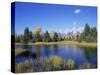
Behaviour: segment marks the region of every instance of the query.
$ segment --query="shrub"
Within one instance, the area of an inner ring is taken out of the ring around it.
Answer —
[[[67,67],[67,69],[74,69],[75,67],[75,61],[71,59],[68,59],[66,63],[65,63]]]
[[[58,56],[53,56],[49,57],[47,61],[48,61],[48,64],[50,64],[54,67],[52,68],[59,69],[60,69],[63,61],[62,58],[61,58]]]
[[[15,66],[15,71],[16,73],[20,73],[33,72],[34,70],[33,66],[32,68],[33,64],[32,66],[32,61],[26,60],[24,62],[20,63],[16,63]]]
[[[92,65],[88,62],[83,62],[85,63],[81,64],[79,68],[82,69],[87,69],[92,68]]]
[[[81,43],[83,41],[80,39],[78,39],[78,42]]]

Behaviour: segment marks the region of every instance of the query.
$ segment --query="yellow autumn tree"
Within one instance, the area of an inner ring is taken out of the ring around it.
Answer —
[[[35,34],[34,33],[35,42],[37,42],[42,41],[41,34],[40,36],[41,30],[40,26],[39,28],[38,26],[37,29],[36,27],[34,32]]]
[[[38,32],[40,35],[41,30],[42,29],[38,27],[34,29],[36,30],[34,31],[37,35]]]

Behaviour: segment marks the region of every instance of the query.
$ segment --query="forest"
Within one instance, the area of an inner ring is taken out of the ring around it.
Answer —
[[[97,31],[96,27],[91,27],[87,24],[85,24],[84,29],[81,33],[68,35],[67,34],[65,35],[59,35],[59,33],[57,32],[51,32],[50,34],[48,30],[45,31],[45,33],[42,33],[42,29],[38,27],[34,29],[34,32],[30,31],[28,27],[27,26],[24,30],[24,34],[20,34],[19,36],[19,34],[15,34],[15,42],[18,43],[22,43],[26,44],[30,42],[34,43],[37,42],[52,42],[67,41],[72,41],[83,42],[81,41],[90,42],[97,42]]]

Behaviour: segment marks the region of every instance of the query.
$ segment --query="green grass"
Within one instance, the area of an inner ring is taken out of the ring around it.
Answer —
[[[33,43],[29,43],[26,45],[51,45],[55,44],[60,45],[60,44],[71,45],[75,45],[88,47],[96,47],[97,45],[97,43],[95,42],[81,42],[81,43],[74,41],[61,41],[59,42],[39,42]],[[19,43],[14,43],[17,45],[25,45],[25,44]]]

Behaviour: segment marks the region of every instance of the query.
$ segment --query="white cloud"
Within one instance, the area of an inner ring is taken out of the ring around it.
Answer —
[[[76,14],[80,13],[82,11],[79,9],[77,9],[73,12]]]

